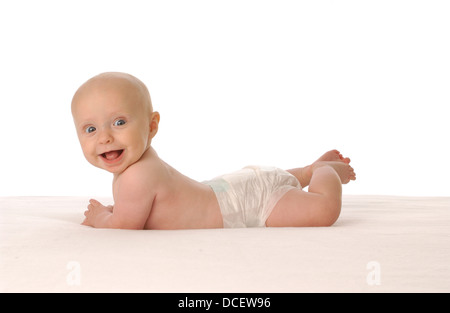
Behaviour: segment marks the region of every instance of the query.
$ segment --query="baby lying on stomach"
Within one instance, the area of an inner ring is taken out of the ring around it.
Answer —
[[[158,130],[160,115],[153,109],[149,92],[145,85],[134,76],[123,73],[103,73],[90,79],[79,88],[73,97],[71,109],[78,136],[84,155],[88,162],[95,166],[113,173],[113,188],[114,206],[105,206],[92,198],[85,212],[84,225],[101,228],[142,229],[179,229],[241,227],[279,227],[330,226],[338,219],[341,209],[342,185],[356,178],[349,158],[345,158],[336,150],[328,151],[317,160],[308,166],[285,170],[273,167],[250,166],[206,182],[198,182],[185,176],[159,158],[151,143]],[[308,191],[301,190],[308,185]]]

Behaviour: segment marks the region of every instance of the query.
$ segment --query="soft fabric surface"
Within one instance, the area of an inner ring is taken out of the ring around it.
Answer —
[[[69,197],[14,197],[0,198],[0,292],[450,292],[450,198],[423,198],[380,196],[345,196],[341,217],[334,226],[327,228],[261,228],[161,231],[140,231],[96,229],[80,225],[89,198]],[[106,204],[112,204],[110,199],[100,199]]]

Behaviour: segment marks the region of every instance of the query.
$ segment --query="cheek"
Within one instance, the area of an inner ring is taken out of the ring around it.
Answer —
[[[80,142],[83,153],[86,158],[87,159],[89,159],[94,153],[95,155],[95,147],[90,141],[86,140],[80,140]]]
[[[127,139],[128,139],[127,142],[129,142],[133,144],[133,146],[139,146],[146,147],[147,145],[149,136],[148,135],[148,127],[142,126],[142,128],[137,128],[132,131],[134,132],[130,132]]]
[[[150,126],[148,125],[145,126],[145,131],[142,132],[142,136],[146,143],[149,144],[151,141],[152,137],[150,131]]]

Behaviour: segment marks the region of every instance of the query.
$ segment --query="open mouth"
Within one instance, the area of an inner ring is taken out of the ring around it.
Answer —
[[[117,162],[121,159],[124,150],[113,150],[100,154],[100,155],[105,162],[109,163],[113,163]]]

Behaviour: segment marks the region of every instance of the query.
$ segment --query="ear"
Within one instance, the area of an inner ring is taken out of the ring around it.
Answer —
[[[152,138],[155,136],[158,131],[158,128],[160,119],[160,115],[159,113],[155,111],[154,113],[153,111],[150,117],[150,132],[149,137]]]

